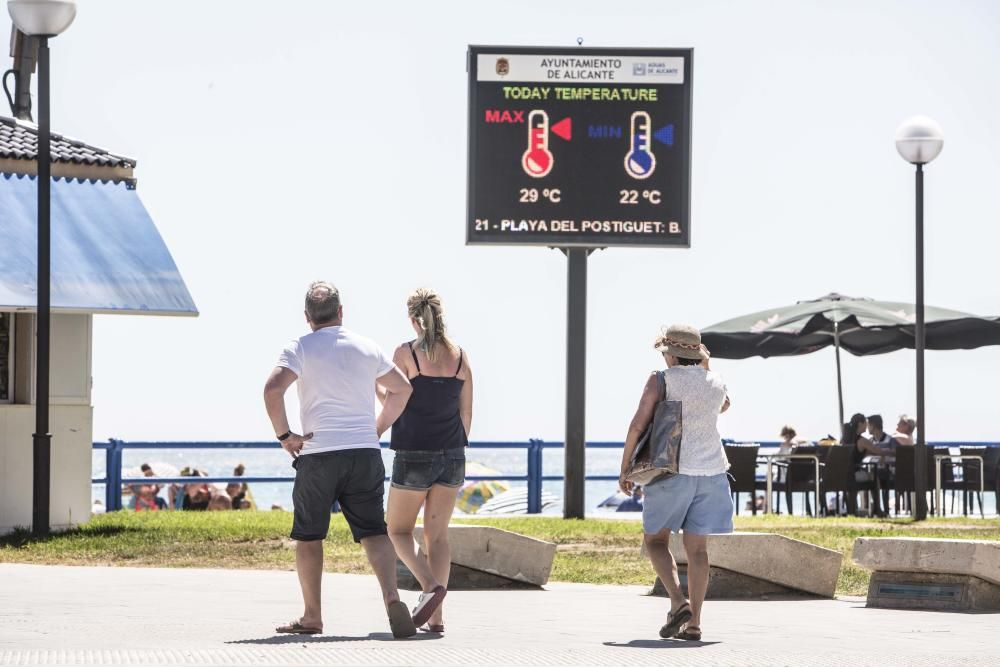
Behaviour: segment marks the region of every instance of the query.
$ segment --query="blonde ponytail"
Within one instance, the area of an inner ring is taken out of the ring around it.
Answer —
[[[425,288],[419,288],[411,294],[407,300],[408,315],[417,322],[421,330],[417,340],[418,345],[432,363],[436,360],[439,349],[439,344],[452,351],[456,347],[447,334],[443,314],[443,309],[439,295],[431,289]]]

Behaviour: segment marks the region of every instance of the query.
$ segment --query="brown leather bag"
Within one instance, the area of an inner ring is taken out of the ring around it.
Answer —
[[[640,437],[632,456],[625,479],[636,485],[644,486],[668,477],[678,474],[682,437],[682,402],[665,400],[665,382],[664,371],[657,371],[660,399],[655,408],[653,419]]]

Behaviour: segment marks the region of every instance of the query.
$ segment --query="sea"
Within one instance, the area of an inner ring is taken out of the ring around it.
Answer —
[[[147,450],[126,448],[123,452],[123,476],[140,476],[139,467],[148,462],[155,472],[158,468],[172,475],[184,467],[194,467],[213,476],[231,476],[238,463],[245,465],[245,476],[295,476],[289,455],[283,449],[175,449]],[[468,450],[468,460],[497,471],[505,476],[527,475],[527,458],[525,449],[501,449],[473,448]],[[258,509],[292,509],[291,483],[255,483],[250,485]],[[615,508],[599,507],[602,503],[617,493],[617,481],[587,481],[585,485],[585,511],[587,515],[604,516],[615,514]],[[621,449],[587,449],[586,475],[617,475],[620,468]],[[562,515],[563,481],[543,481],[543,496],[546,500],[543,515]],[[563,476],[563,449],[544,449],[543,460],[543,475],[548,476]],[[93,479],[105,477],[106,451],[94,449],[92,463]],[[105,498],[104,484],[94,484],[91,489],[96,511],[100,511]],[[983,494],[985,516],[997,516],[996,498],[994,494]],[[950,515],[963,512],[961,495],[957,493],[953,512],[950,491],[946,496],[946,512]],[[382,454],[387,472],[391,471],[393,452],[383,448]],[[804,514],[804,503],[799,495],[794,502],[796,514]],[[749,511],[747,494],[740,494],[741,513]],[[510,489],[526,489],[526,482],[506,482]],[[165,499],[168,492],[164,489],[160,493]],[[767,451],[762,448],[761,454],[776,453]],[[762,465],[758,477],[765,473]]]

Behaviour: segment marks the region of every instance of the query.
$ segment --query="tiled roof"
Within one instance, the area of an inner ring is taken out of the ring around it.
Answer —
[[[51,137],[52,162],[57,163],[71,163],[104,167],[135,168],[135,160],[110,153],[104,150],[52,132]],[[37,128],[32,124],[5,117],[0,117],[0,158],[35,161],[37,148]]]

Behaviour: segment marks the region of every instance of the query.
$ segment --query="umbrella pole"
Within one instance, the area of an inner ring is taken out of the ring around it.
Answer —
[[[840,356],[840,346],[839,323],[834,322],[834,338],[837,378],[839,417],[839,426],[838,431],[843,430],[844,420],[843,394],[842,385],[841,365]]]

